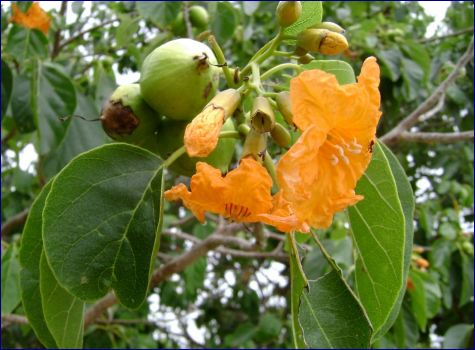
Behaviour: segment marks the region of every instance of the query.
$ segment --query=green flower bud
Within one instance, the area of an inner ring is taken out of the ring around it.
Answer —
[[[310,28],[321,29],[326,29],[333,32],[341,34],[343,34],[345,31],[342,27],[335,23],[331,22],[322,22]]]
[[[307,55],[302,56],[298,59],[298,63],[303,64],[307,64],[311,62],[315,58],[311,55],[309,54],[305,54]]]
[[[276,11],[276,14],[279,25],[285,28],[291,25],[297,21],[300,17],[302,13],[302,5],[300,1],[279,1]]]
[[[270,132],[274,128],[275,122],[275,116],[272,107],[270,103],[266,98],[262,96],[258,96],[253,102],[251,114],[251,124],[254,130],[261,133]]]
[[[291,104],[290,94],[287,90],[282,92],[278,93],[276,99],[277,107],[279,111],[282,115],[285,120],[290,126],[294,126],[293,119]]]
[[[244,158],[248,156],[252,156],[255,160],[262,160],[265,155],[265,153],[267,146],[267,134],[258,132],[251,128],[248,134],[244,143],[242,157],[240,158]]]
[[[288,130],[283,126],[279,123],[276,123],[274,129],[272,129],[271,134],[272,137],[275,142],[281,147],[285,148],[289,146],[291,141],[291,136]]]

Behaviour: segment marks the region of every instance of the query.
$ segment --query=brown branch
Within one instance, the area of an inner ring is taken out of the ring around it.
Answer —
[[[25,316],[13,314],[5,314],[7,315],[2,315],[2,323],[1,327],[2,329],[9,326],[13,324],[27,324],[29,323],[27,318]]]
[[[471,33],[474,31],[473,26],[472,28],[468,28],[457,31],[443,35],[429,38],[422,39],[417,42],[421,43],[427,43],[448,38],[465,34],[470,33]]]
[[[2,223],[1,231],[2,237],[4,237],[10,235],[16,229],[22,226],[25,222],[27,218],[29,212],[29,208],[25,209],[21,212],[15,215],[3,224]]]
[[[474,130],[469,131],[461,132],[446,133],[440,132],[404,132],[399,136],[398,140],[406,142],[427,143],[451,143],[461,141],[474,140]]]
[[[119,21],[119,19],[112,19],[92,27],[84,30],[77,34],[71,37],[62,43],[60,44],[58,49],[59,51],[63,48],[76,40],[80,38],[84,35],[95,30],[103,28],[105,25],[113,23],[117,21]]]
[[[1,142],[2,146],[5,146],[9,140],[13,138],[16,134],[17,130],[15,126],[6,134],[4,138],[2,138]],[[5,147],[2,147],[2,150],[5,150]]]
[[[402,133],[406,131],[419,122],[419,118],[426,113],[427,113],[440,103],[440,99],[444,97],[445,92],[451,83],[453,83],[459,75],[460,71],[473,57],[474,41],[472,36],[471,43],[463,55],[461,56],[454,69],[444,81],[434,90],[432,94],[409,115],[405,118],[390,131],[381,137],[380,140],[389,145],[397,143]]]
[[[54,41],[53,48],[51,54],[51,59],[53,59],[59,54],[60,50],[61,32],[61,28],[58,28],[55,33],[54,37]],[[67,1],[62,1],[61,4],[59,15],[59,17],[64,18],[65,15],[67,10]]]
[[[187,33],[187,37],[191,39],[193,39],[193,35],[192,26],[190,19],[189,12],[189,2],[187,1],[186,0],[183,4],[183,15]]]

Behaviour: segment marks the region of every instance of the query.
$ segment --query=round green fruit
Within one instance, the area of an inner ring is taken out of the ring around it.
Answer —
[[[205,28],[208,26],[209,20],[209,15],[207,11],[204,7],[198,5],[194,5],[189,8],[189,17],[191,22],[194,27],[201,28]]]
[[[189,39],[177,39],[164,44],[157,48],[145,58],[142,67],[140,83],[141,91],[145,100],[157,113],[170,119],[179,120],[189,120],[195,117],[215,94],[219,83],[219,70],[215,56],[209,47],[197,41]]]
[[[187,176],[192,176],[196,171],[196,163],[199,161],[205,162],[216,168],[220,169],[223,173],[226,172],[234,154],[235,139],[229,138],[224,138],[219,140],[216,148],[207,158],[190,158],[186,153],[173,162],[169,169],[177,174]],[[164,118],[160,125],[160,131],[158,134],[159,145],[158,152],[159,156],[165,160],[175,151],[184,145],[183,139],[186,127],[188,122],[175,121]],[[222,131],[235,131],[233,120],[229,118],[223,125]]]
[[[158,149],[157,133],[159,128],[160,118],[155,111],[147,105],[141,94],[139,84],[125,84],[117,88],[111,96],[102,111],[100,119],[104,130],[111,138],[117,141],[134,144],[149,150],[156,153]]]

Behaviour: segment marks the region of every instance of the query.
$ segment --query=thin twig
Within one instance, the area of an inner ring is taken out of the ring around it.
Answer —
[[[390,131],[381,137],[381,141],[389,145],[397,143],[401,134],[419,122],[420,117],[434,108],[440,102],[439,100],[444,97],[445,92],[451,83],[453,83],[459,75],[460,71],[473,57],[474,41],[472,36],[471,43],[463,55],[461,56],[454,69],[444,81],[436,88],[432,94],[409,115],[405,118],[395,127]]]
[[[461,141],[474,140],[474,130],[470,131],[460,132],[450,132],[446,133],[440,132],[404,132],[399,136],[399,140],[405,142],[428,143],[451,143]]]
[[[471,33],[475,30],[474,29],[473,27],[469,28],[468,28],[457,31],[443,35],[429,38],[422,39],[417,42],[421,43],[426,43],[444,39],[469,33]]]
[[[61,27],[59,27],[56,31],[54,37],[54,41],[53,48],[51,54],[51,59],[53,59],[58,55],[60,51],[61,31]],[[67,10],[67,1],[62,1],[59,13],[59,18],[64,18],[65,15]]]
[[[69,38],[59,45],[59,51],[63,48],[76,40],[80,38],[84,35],[95,30],[103,28],[106,25],[119,21],[119,19],[111,19],[102,23],[87,29],[86,29],[79,33]]]
[[[188,1],[184,1],[183,6],[183,15],[187,33],[187,37],[191,39],[193,39],[193,35],[192,26],[190,19],[189,10],[189,3]]]
[[[14,230],[22,226],[25,222],[27,218],[29,212],[29,208],[25,209],[21,212],[15,215],[3,224],[2,225],[1,229],[2,237],[8,236],[8,235],[12,234]]]

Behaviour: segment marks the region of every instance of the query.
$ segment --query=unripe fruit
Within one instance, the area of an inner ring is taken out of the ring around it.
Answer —
[[[234,148],[236,140],[231,138],[223,138],[219,140],[217,145],[213,152],[206,158],[190,158],[186,153],[172,163],[169,169],[177,174],[187,176],[192,176],[196,171],[196,163],[199,161],[205,162],[219,169],[223,172],[227,171],[234,153]],[[164,117],[160,125],[160,131],[158,134],[158,153],[163,160],[167,159],[170,155],[184,144],[184,134],[188,122],[170,120]],[[230,117],[224,124],[221,131],[235,131],[233,120]]]
[[[158,143],[156,135],[159,128],[160,119],[156,112],[147,105],[140,92],[140,88],[139,84],[125,84],[116,89],[103,109],[100,119],[104,130],[112,139],[137,145],[154,152],[158,151]]]
[[[189,17],[192,24],[195,27],[202,29],[207,27],[209,22],[209,15],[205,8],[201,7],[203,6],[194,5],[189,8]]]
[[[219,80],[219,68],[215,66],[217,62],[213,53],[209,47],[199,42],[189,39],[178,39],[169,42],[157,48],[147,56],[143,63],[140,82],[141,91],[144,98],[151,107],[162,116],[176,120],[190,120],[199,113],[211,98],[215,95]]]
[[[288,130],[283,126],[279,123],[276,123],[274,128],[272,129],[271,134],[272,137],[275,142],[281,147],[285,148],[289,146],[291,142],[291,136]]]

